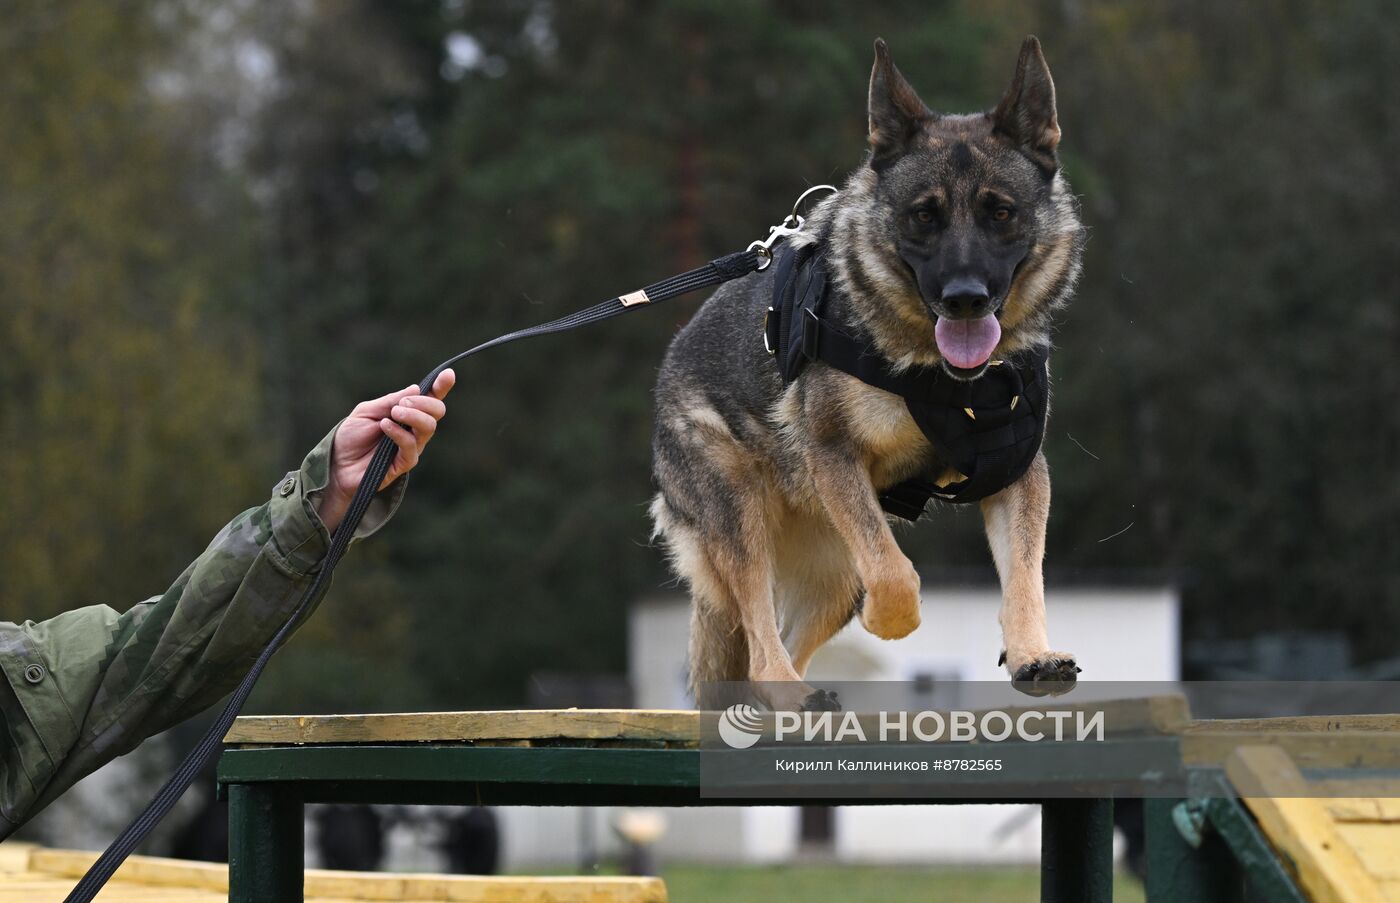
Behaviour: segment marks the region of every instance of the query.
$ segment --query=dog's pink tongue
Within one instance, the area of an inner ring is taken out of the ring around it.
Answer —
[[[994,314],[974,319],[952,320],[940,317],[935,323],[935,338],[938,349],[947,361],[954,366],[963,369],[975,369],[985,363],[991,356],[1001,336],[1001,328]]]

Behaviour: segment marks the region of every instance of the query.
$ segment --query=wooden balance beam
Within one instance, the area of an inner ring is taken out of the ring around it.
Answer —
[[[1042,902],[1105,903],[1111,899],[1112,795],[1146,795],[1141,770],[1146,753],[1159,765],[1157,797],[1146,800],[1149,867],[1148,896],[1153,903],[1242,903],[1246,880],[1272,901],[1377,899],[1400,900],[1400,715],[1194,721],[1179,695],[1062,707],[1105,710],[1109,740],[1079,748],[1013,741],[982,745],[973,752],[1006,760],[1003,780],[1011,789],[1000,801],[1042,803]],[[946,795],[936,799],[858,796],[846,784],[807,798],[706,796],[700,782],[702,715],[694,711],[566,710],[241,717],[228,735],[219,770],[220,789],[231,801],[231,900],[301,900],[302,805],[306,802],[678,806],[991,802],[987,776],[948,775]],[[1301,805],[1298,785],[1240,785],[1253,768],[1278,781],[1281,754],[1323,802]],[[1359,867],[1383,896],[1362,897],[1338,875],[1357,876]],[[967,754],[976,744],[925,744],[928,756]],[[1292,786],[1291,796],[1270,787]]]
[[[361,901],[449,901],[453,903],[667,903],[665,884],[658,878],[612,877],[494,877],[372,873],[326,870],[306,870],[304,880],[303,899],[317,903],[353,903]],[[145,856],[130,856],[97,898],[97,903],[220,903],[229,899],[229,869],[225,865]],[[49,849],[10,841],[0,847],[0,903],[60,903],[97,857],[97,852]]]
[[[231,900],[300,900],[302,805],[308,802],[659,806],[845,804],[903,805],[913,802],[1042,802],[1042,900],[1099,903],[1112,898],[1112,792],[1141,778],[1139,771],[1112,774],[1113,756],[1015,741],[979,746],[975,753],[1002,759],[1015,779],[956,773],[947,775],[946,795],[928,799],[895,794],[874,798],[854,793],[849,783],[797,799],[775,795],[708,795],[701,781],[701,755],[725,755],[701,749],[702,715],[695,711],[559,710],[240,717],[228,735],[219,768],[220,789],[230,800]],[[1163,763],[1177,762],[1178,735],[1188,721],[1184,700],[1177,696],[1098,704],[1114,743],[1131,745],[1138,752],[1155,750]],[[966,755],[970,743],[947,743],[925,749],[929,756]],[[989,780],[1008,788],[1002,799],[986,799]]]

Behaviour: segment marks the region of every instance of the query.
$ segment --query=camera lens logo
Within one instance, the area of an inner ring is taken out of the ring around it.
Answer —
[[[752,706],[745,704],[735,704],[724,710],[718,720],[718,730],[722,740],[732,749],[747,749],[757,743],[761,736],[763,727],[761,716]]]

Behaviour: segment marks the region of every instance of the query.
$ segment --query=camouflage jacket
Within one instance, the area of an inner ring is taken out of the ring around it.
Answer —
[[[312,507],[312,496],[327,486],[333,429],[273,490],[268,501],[235,517],[162,595],[138,603],[122,614],[103,604],[76,609],[42,622],[0,623],[0,840],[88,773],[139,745],[143,740],[207,708],[233,689],[279,626],[288,618],[319,566],[329,543],[329,534]],[[408,482],[402,477],[375,500],[356,531],[357,540],[378,530],[396,510]]]

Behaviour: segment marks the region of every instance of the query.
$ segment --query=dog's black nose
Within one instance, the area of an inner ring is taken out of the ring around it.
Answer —
[[[964,318],[980,317],[986,313],[990,298],[990,293],[987,285],[983,280],[973,277],[959,277],[949,281],[943,288],[941,295],[941,302],[948,312],[955,317]]]

